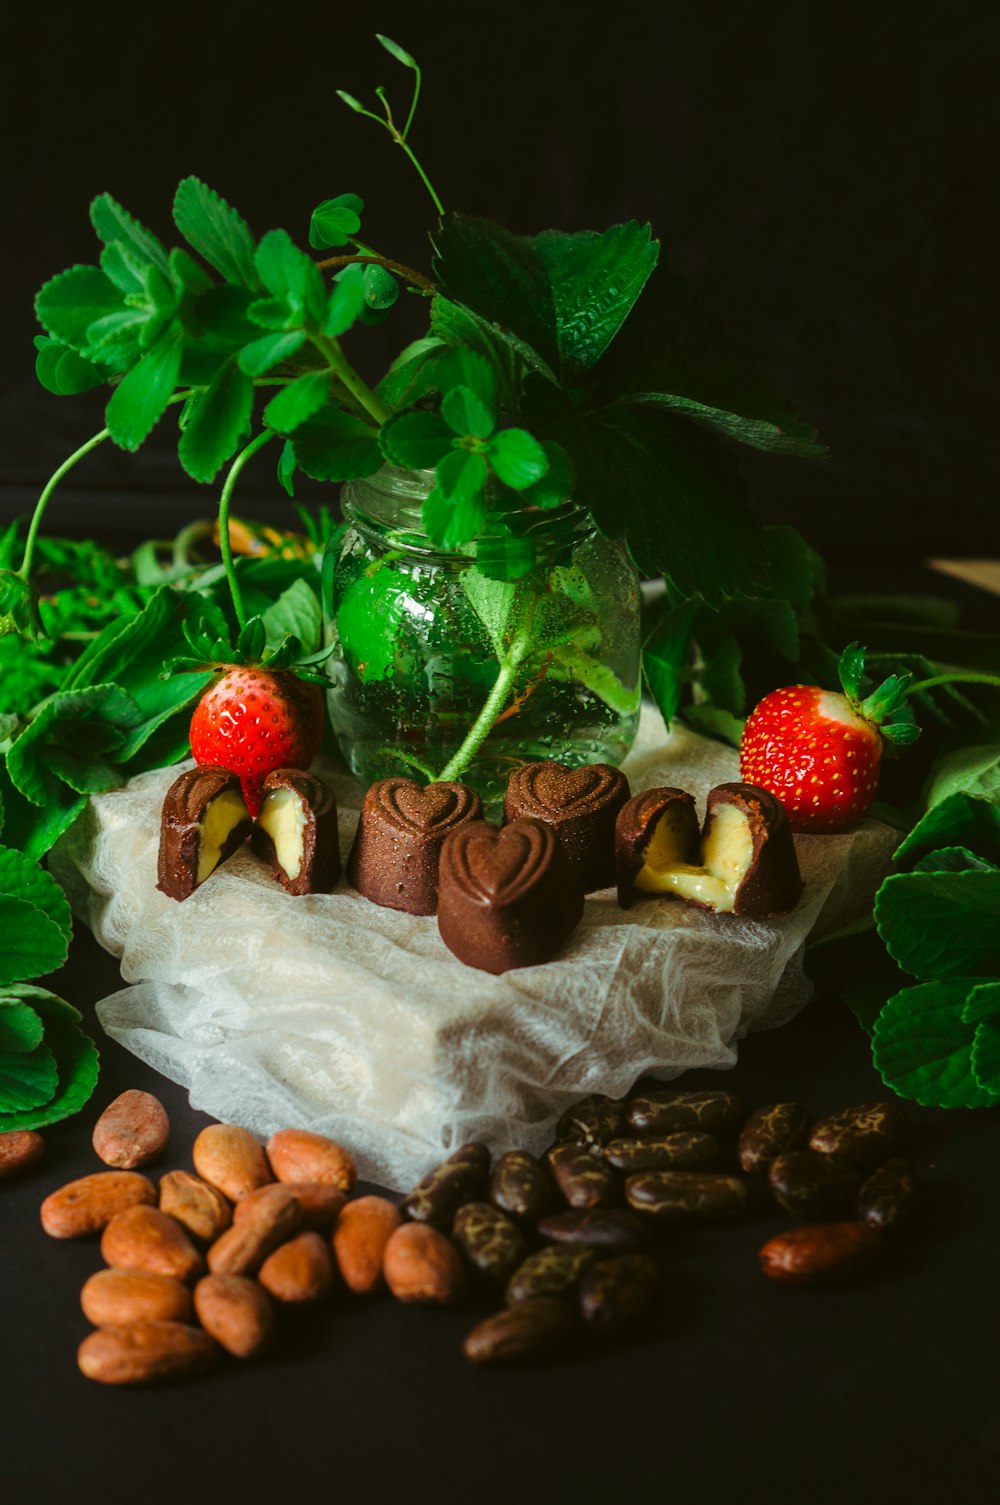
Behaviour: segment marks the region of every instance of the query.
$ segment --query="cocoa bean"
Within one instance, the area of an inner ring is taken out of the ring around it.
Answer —
[[[861,1222],[840,1222],[813,1224],[791,1230],[768,1241],[759,1251],[762,1272],[770,1278],[785,1283],[807,1285],[831,1283],[847,1279],[861,1272],[871,1264],[879,1248],[879,1235]]]
[[[485,1191],[490,1169],[490,1153],[483,1144],[473,1143],[462,1147],[425,1175],[401,1203],[404,1215],[414,1221],[428,1223],[443,1229],[450,1227],[457,1209],[467,1202],[480,1199]]]
[[[355,1162],[349,1152],[335,1141],[320,1134],[300,1129],[289,1128],[277,1131],[267,1143],[267,1155],[276,1177],[282,1183],[319,1182],[346,1193],[350,1192],[355,1183],[357,1174]]]
[[[607,1337],[615,1337],[632,1326],[652,1309],[659,1279],[659,1269],[655,1259],[645,1254],[633,1253],[602,1261],[584,1274],[579,1290],[580,1313],[592,1329]]]
[[[509,1307],[540,1297],[570,1297],[583,1274],[598,1258],[598,1251],[586,1246],[562,1245],[550,1245],[528,1256],[511,1277],[506,1287],[505,1298]]]
[[[122,1169],[133,1169],[157,1158],[166,1146],[170,1131],[169,1118],[161,1102],[149,1092],[133,1089],[120,1094],[101,1114],[93,1130],[92,1143],[97,1156],[107,1165]]]
[[[495,1165],[489,1186],[489,1197],[492,1203],[503,1212],[525,1223],[533,1224],[552,1207],[556,1200],[555,1189],[545,1166],[525,1150],[513,1150],[500,1157]]]
[[[322,1232],[332,1227],[347,1200],[346,1193],[331,1184],[319,1182],[279,1182],[260,1188],[243,1198],[236,1204],[233,1215],[233,1221],[239,1223],[259,1200],[265,1200],[274,1192],[291,1195],[299,1205],[301,1212],[301,1227],[306,1230]]]
[[[770,1187],[779,1205],[800,1218],[833,1219],[849,1216],[854,1210],[860,1178],[858,1173],[850,1165],[836,1157],[805,1149],[780,1155],[772,1162],[768,1175]]]
[[[12,1130],[0,1134],[0,1181],[10,1178],[28,1169],[42,1158],[44,1151],[44,1142],[41,1135],[32,1130]]]
[[[55,1238],[76,1238],[102,1230],[114,1216],[126,1209],[138,1205],[153,1205],[156,1200],[156,1191],[151,1181],[139,1173],[123,1171],[106,1171],[92,1174],[71,1182],[46,1197],[41,1206],[41,1222],[46,1233]]]
[[[106,1268],[97,1272],[88,1279],[81,1291],[81,1307],[87,1319],[97,1327],[123,1325],[137,1321],[188,1321],[192,1314],[190,1290],[177,1277]]]
[[[745,1184],[736,1177],[688,1172],[642,1172],[626,1180],[626,1195],[629,1205],[636,1211],[663,1221],[705,1222],[735,1217],[746,1207],[747,1191]]]
[[[562,1144],[549,1149],[546,1159],[556,1185],[564,1200],[573,1208],[605,1207],[620,1203],[622,1199],[621,1175],[599,1155],[582,1146],[574,1144]]]
[[[649,1242],[649,1229],[632,1213],[623,1209],[588,1208],[550,1214],[540,1220],[536,1230],[542,1238],[564,1245],[579,1245],[619,1254],[632,1253],[645,1247]]]
[[[464,1354],[471,1362],[484,1366],[502,1366],[542,1358],[566,1346],[573,1338],[577,1324],[573,1311],[567,1303],[555,1298],[539,1298],[522,1302],[481,1322],[466,1337],[463,1347]]]
[[[100,1328],[85,1338],[78,1351],[78,1365],[85,1376],[100,1383],[118,1385],[142,1384],[189,1378],[210,1366],[218,1351],[208,1332],[178,1322],[166,1321],[141,1321],[122,1326],[108,1326]]]
[[[912,1217],[917,1198],[916,1185],[911,1168],[905,1158],[897,1157],[879,1166],[862,1184],[858,1197],[858,1214],[865,1224],[878,1232],[894,1231],[906,1224]]]
[[[504,1284],[523,1260],[527,1251],[524,1235],[515,1223],[490,1203],[481,1201],[465,1204],[456,1215],[452,1230],[452,1237],[474,1272],[488,1281]]]
[[[293,1197],[285,1193],[258,1202],[245,1216],[222,1234],[210,1247],[207,1257],[209,1269],[213,1274],[230,1275],[252,1275],[273,1250],[296,1232],[301,1222],[301,1209]]]
[[[819,1121],[814,1127],[809,1139],[810,1148],[823,1154],[835,1154],[862,1168],[870,1168],[893,1155],[905,1141],[908,1130],[908,1119],[897,1103],[877,1102],[843,1108]]]
[[[617,1168],[629,1174],[645,1170],[670,1169],[684,1170],[709,1169],[718,1164],[726,1152],[722,1143],[714,1136],[694,1131],[681,1131],[659,1138],[636,1139],[621,1138],[613,1140],[604,1146],[603,1153],[606,1160]]]
[[[346,1286],[356,1295],[370,1295],[384,1287],[383,1264],[386,1246],[391,1235],[402,1223],[402,1215],[398,1207],[385,1198],[369,1195],[348,1202],[340,1214],[332,1236],[332,1245],[338,1268]]]
[[[809,1126],[809,1116],[805,1107],[795,1101],[768,1105],[756,1110],[747,1121],[739,1137],[738,1152],[741,1168],[748,1173],[764,1173],[777,1157],[799,1148],[805,1143]]]
[[[171,1276],[184,1282],[199,1275],[204,1271],[204,1260],[178,1222],[158,1208],[140,1204],[127,1209],[111,1219],[104,1230],[101,1241],[101,1254],[108,1265],[119,1270],[137,1270],[152,1274]]]
[[[234,1124],[213,1124],[202,1130],[196,1138],[192,1153],[195,1168],[199,1175],[222,1192],[232,1201],[237,1201],[251,1191],[274,1180],[262,1147],[246,1129]]]
[[[178,1170],[169,1172],[161,1178],[159,1188],[160,1208],[184,1226],[191,1235],[205,1242],[213,1242],[232,1222],[232,1209],[230,1203],[216,1187],[189,1172]]]
[[[599,1148],[622,1133],[625,1126],[625,1104],[602,1094],[592,1094],[564,1111],[557,1124],[556,1137],[558,1143],[573,1143],[595,1148]]]
[[[199,1320],[207,1333],[231,1354],[238,1358],[251,1358],[266,1347],[272,1335],[274,1324],[273,1310],[267,1294],[254,1280],[242,1276],[209,1274],[197,1283],[194,1292],[194,1302]]]
[[[317,1231],[306,1231],[275,1249],[264,1261],[258,1273],[258,1279],[262,1287],[278,1302],[287,1305],[300,1305],[314,1302],[329,1294],[333,1284],[333,1268],[331,1252],[324,1238]]]
[[[734,1138],[749,1115],[749,1106],[736,1095],[720,1091],[678,1092],[663,1090],[651,1090],[633,1098],[627,1108],[627,1123],[637,1135],[664,1135],[681,1130],[696,1130],[727,1139]]]
[[[430,1224],[410,1222],[404,1223],[391,1234],[386,1244],[383,1265],[385,1280],[396,1299],[408,1303],[432,1305],[450,1305],[458,1302],[465,1293],[466,1279],[463,1264],[456,1248],[444,1234]]]

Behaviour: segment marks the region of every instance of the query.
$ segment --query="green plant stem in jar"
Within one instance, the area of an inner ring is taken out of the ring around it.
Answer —
[[[420,525],[421,506],[433,483],[433,474],[384,467],[376,476],[344,488],[345,532],[337,541],[332,574],[332,608],[338,640],[330,663],[329,707],[335,730],[351,768],[365,783],[397,772],[473,783],[495,813],[512,769],[525,762],[550,756],[566,763],[620,762],[635,736],[640,702],[639,582],[625,545],[601,535],[585,511],[569,504],[543,513],[531,508],[505,519],[506,534],[518,540],[513,569],[509,547],[499,568],[482,540],[459,554],[436,551]]]

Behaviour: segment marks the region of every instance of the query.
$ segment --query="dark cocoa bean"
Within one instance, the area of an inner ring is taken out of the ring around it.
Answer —
[[[452,1238],[462,1252],[473,1271],[488,1280],[504,1284],[523,1261],[527,1252],[524,1235],[514,1222],[489,1202],[478,1201],[466,1204],[457,1212],[452,1228]]]
[[[402,1202],[401,1209],[407,1218],[448,1230],[457,1209],[467,1202],[481,1198],[485,1190],[490,1169],[490,1153],[485,1145],[473,1143],[462,1147],[424,1176]]]
[[[621,1134],[625,1126],[625,1104],[602,1094],[592,1094],[565,1111],[558,1121],[556,1135],[558,1143],[574,1143],[598,1148]]]
[[[762,1272],[772,1279],[790,1284],[813,1285],[837,1282],[851,1277],[867,1268],[877,1253],[880,1242],[878,1234],[861,1222],[841,1222],[809,1225],[791,1230],[772,1239],[759,1250]]]
[[[492,1203],[502,1211],[524,1222],[533,1224],[551,1208],[556,1200],[555,1188],[546,1167],[527,1151],[515,1150],[505,1154],[496,1162],[489,1186],[489,1197]]]
[[[573,1208],[604,1207],[620,1203],[622,1199],[621,1190],[621,1178],[618,1172],[597,1154],[582,1146],[574,1144],[556,1145],[548,1151],[547,1162],[562,1198]]]
[[[514,1273],[507,1285],[505,1295],[507,1304],[511,1306],[541,1297],[567,1297],[573,1292],[582,1275],[599,1257],[593,1248],[568,1245],[549,1245],[528,1257]]]
[[[844,1108],[824,1118],[814,1126],[809,1141],[810,1148],[825,1154],[835,1154],[863,1168],[871,1168],[893,1155],[904,1142],[908,1131],[908,1122],[905,1114],[898,1104],[890,1102],[877,1102]]]
[[[573,1337],[578,1322],[572,1309],[565,1301],[553,1297],[525,1301],[482,1322],[467,1335],[463,1347],[464,1355],[474,1363],[484,1366],[514,1364],[543,1357],[566,1345]]]
[[[601,1262],[585,1273],[579,1288],[580,1311],[590,1327],[604,1336],[613,1337],[624,1331],[649,1312],[653,1304],[659,1277],[659,1266],[651,1256],[639,1253],[633,1253]]]
[[[772,1162],[768,1175],[770,1187],[779,1205],[796,1216],[819,1219],[833,1219],[849,1216],[854,1210],[860,1179],[859,1173],[851,1166],[837,1157],[806,1149],[780,1155]]]
[[[589,1208],[549,1214],[538,1222],[537,1231],[542,1238],[563,1245],[581,1245],[613,1253],[631,1253],[645,1247],[649,1241],[649,1230],[634,1214],[622,1209]]]
[[[916,1186],[911,1167],[903,1157],[897,1157],[879,1166],[862,1184],[858,1197],[858,1214],[865,1224],[878,1232],[894,1231],[909,1221],[912,1216],[916,1201]]]
[[[763,1173],[778,1156],[799,1148],[805,1144],[809,1126],[809,1116],[805,1107],[794,1102],[767,1105],[757,1109],[747,1121],[739,1137],[738,1152],[741,1168],[748,1173]]]
[[[653,1090],[635,1097],[628,1106],[627,1119],[632,1130],[639,1135],[664,1135],[681,1130],[695,1130],[730,1139],[736,1136],[749,1114],[749,1106],[737,1096],[722,1091],[678,1092]]]
[[[630,1176],[626,1182],[626,1195],[629,1205],[638,1212],[667,1221],[705,1222],[737,1216],[745,1207],[747,1200],[747,1187],[739,1178],[691,1172],[655,1171]]]
[[[636,1139],[618,1138],[604,1146],[603,1153],[607,1162],[628,1173],[659,1169],[707,1169],[718,1164],[726,1149],[717,1137],[694,1131],[680,1131],[661,1138]]]

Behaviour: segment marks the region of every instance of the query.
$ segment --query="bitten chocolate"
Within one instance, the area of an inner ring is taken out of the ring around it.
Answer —
[[[243,799],[239,777],[221,766],[198,765],[179,776],[168,790],[162,806],[157,887],[169,897],[182,902],[243,844],[252,829],[252,821]]]
[[[512,775],[507,786],[504,814],[505,824],[524,818],[540,819],[554,829],[584,894],[615,885],[615,817],[629,798],[629,784],[624,774],[607,763],[570,767],[554,761],[541,761],[523,766]]]
[[[583,913],[583,893],[553,829],[539,820],[524,819],[497,829],[484,821],[469,823],[452,832],[443,843],[440,863],[438,917],[440,934],[447,947],[465,964],[497,975],[511,969],[545,963],[558,953]]]
[[[483,817],[480,795],[460,782],[441,781],[422,786],[405,777],[391,777],[372,784],[363,800],[360,819],[347,864],[347,878],[359,893],[376,904],[418,915],[434,915],[438,906],[438,875],[443,842],[452,832]]]
[[[270,864],[273,877],[293,895],[330,892],[337,885],[341,872],[336,801],[333,794],[324,782],[309,772],[293,768],[284,768],[269,772],[263,783],[260,809],[252,837],[253,850]]]
[[[793,910],[801,895],[803,886],[787,812],[774,796],[760,787],[739,783],[725,783],[710,791],[700,841],[692,840],[693,800],[682,791],[665,789],[647,791],[624,807],[617,822],[616,850],[620,904],[626,908],[644,895],[674,898],[703,909],[757,918],[775,917]]]

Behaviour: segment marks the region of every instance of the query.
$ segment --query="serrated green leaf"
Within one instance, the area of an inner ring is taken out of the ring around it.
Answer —
[[[658,260],[659,243],[652,239],[650,226],[631,221],[601,233],[586,231],[570,234],[549,230],[533,238],[533,244],[547,273],[552,290],[561,369],[565,378],[592,366],[607,349],[641,293]]]
[[[348,331],[359,317],[365,305],[365,287],[363,270],[358,264],[349,266],[335,279],[327,299],[325,312],[322,318],[322,333],[332,338],[337,338]]]
[[[298,579],[285,589],[278,598],[262,615],[268,645],[276,644],[283,636],[290,635],[296,637],[306,654],[311,654],[319,644],[322,628],[322,612],[317,595],[304,579]]]
[[[635,716],[639,711],[642,692],[641,679],[632,685],[625,684],[604,660],[568,644],[562,644],[553,649],[548,666],[548,677],[577,685],[577,691],[582,686],[620,716]]]
[[[382,453],[390,463],[413,469],[429,469],[434,467],[443,456],[450,452],[454,436],[452,430],[437,413],[411,411],[393,416],[384,423],[379,432],[378,441]]]
[[[234,359],[224,365],[208,388],[193,396],[178,446],[178,456],[186,472],[199,482],[211,482],[225,463],[232,457],[248,432],[253,408],[254,390],[252,379],[241,371]]]
[[[891,956],[907,971],[925,980],[1000,974],[1000,872],[897,873],[884,881],[876,897],[875,914],[877,928]]]
[[[1000,861],[1000,801],[953,792],[928,810],[896,850],[894,857],[897,862],[910,860],[923,851],[946,845],[962,845],[995,863]]]
[[[44,757],[47,748],[61,746],[82,754],[106,751],[120,744],[126,731],[142,723],[143,715],[135,700],[117,685],[106,684],[78,690],[59,691],[44,702],[33,719],[12,745],[7,755],[7,771],[14,785],[27,800],[39,806],[47,805],[54,795]]]
[[[163,272],[167,271],[167,254],[161,240],[132,216],[108,193],[95,197],[90,206],[90,218],[98,238],[108,246],[118,242],[139,265],[154,264]]]
[[[327,403],[329,396],[329,373],[324,371],[304,375],[277,393],[268,404],[263,415],[265,424],[280,434],[290,434]]]
[[[457,436],[473,435],[480,438],[486,438],[494,431],[494,412],[483,403],[469,387],[457,385],[446,392],[441,403],[441,416]]]
[[[374,473],[382,463],[378,432],[365,422],[345,413],[332,404],[307,420],[295,432],[293,443],[297,463],[304,473],[314,479],[339,481],[363,477]]]
[[[5,986],[0,997],[0,1001],[17,1000],[28,1001],[47,1023],[52,1020],[67,1022],[80,1022],[83,1016],[79,1010],[57,995],[34,984],[18,983]]]
[[[949,1108],[989,1106],[1000,1099],[1000,1089],[985,1092],[975,1078],[972,1060],[974,1027],[962,1024],[961,1015],[965,997],[974,980],[958,977],[924,983],[903,990],[887,1001],[876,1022],[873,1035],[873,1060],[885,1083],[899,1095],[924,1105]]]
[[[376,33],[376,39],[385,50],[398,61],[410,70],[418,68],[414,58],[397,43],[385,35]]]
[[[97,1083],[99,1059],[95,1044],[74,1024],[56,1021],[47,1028],[46,1042],[55,1057],[58,1074],[58,1086],[55,1096],[41,1108],[0,1116],[0,1133],[21,1129],[36,1129],[64,1119],[79,1111],[91,1096]]]
[[[471,216],[447,214],[432,238],[435,250],[434,271],[444,296],[451,302],[461,304],[485,320],[502,338],[514,337],[521,358],[551,380],[560,361],[555,301],[549,275],[533,242],[488,221]]]
[[[254,240],[244,220],[223,198],[196,177],[191,176],[182,180],[176,191],[173,207],[173,217],[178,229],[189,243],[226,281],[256,290],[259,284],[255,260]]]
[[[523,429],[512,428],[503,430],[493,436],[488,445],[489,464],[502,483],[519,491],[542,479],[546,473],[548,461],[544,448],[530,433]]]
[[[105,246],[100,257],[101,268],[118,289],[125,294],[142,294],[145,289],[145,273],[147,262],[131,253],[127,247],[120,242],[114,242]]]
[[[982,1020],[976,1028],[971,1055],[972,1070],[978,1088],[986,1096],[996,1102],[1000,1101],[1000,1018],[994,1016]]]
[[[489,397],[480,390],[472,373],[465,371],[454,379],[472,387],[482,399],[494,404],[497,384],[503,393],[507,411],[518,412],[520,383],[522,367],[521,358],[512,344],[507,341],[481,316],[437,294],[431,302],[430,322],[433,334],[464,359],[465,355],[476,355],[492,381],[494,395]]]
[[[7,894],[0,894],[0,985],[48,974],[62,966],[68,953],[68,943],[60,927],[39,908],[26,900]]]
[[[541,447],[548,463],[548,468],[541,478],[529,486],[519,489],[525,505],[547,509],[560,505],[572,497],[575,485],[575,475],[570,457],[562,446],[551,441],[542,441]]]
[[[432,359],[444,347],[436,337],[426,337],[410,344],[396,358],[377,386],[376,393],[391,411],[409,406],[428,390],[423,384],[422,376]]]
[[[693,602],[686,602],[664,613],[642,647],[642,670],[649,690],[668,727],[679,710],[692,648],[694,620],[698,606]]]
[[[44,1031],[43,1021],[28,1003],[0,995],[0,1053],[23,1053],[32,1051],[41,1043]]]
[[[50,336],[79,353],[85,354],[88,348],[87,330],[97,319],[123,311],[124,305],[123,295],[102,270],[95,267],[76,265],[48,281],[38,293],[35,303],[37,318]]]
[[[249,316],[249,309],[256,301],[251,293],[242,287],[227,284],[215,285],[183,305],[182,314],[185,329],[192,338],[197,339],[200,348],[206,351],[232,354],[259,337],[259,328]]]
[[[984,798],[996,797],[1000,803],[1000,744],[960,748],[941,760],[934,770],[926,796],[927,807],[933,807],[957,792]]]
[[[266,233],[258,245],[255,258],[257,271],[264,285],[273,296],[287,301],[291,312],[297,315],[299,322],[310,322],[318,327],[323,321],[326,304],[326,294],[321,274],[312,259],[298,247],[284,229],[276,229]]]
[[[937,849],[921,858],[914,866],[912,871],[917,872],[1000,871],[997,865],[981,858],[964,847],[958,846],[951,846]]]
[[[239,352],[238,361],[241,370],[250,377],[263,375],[279,364],[292,358],[306,342],[305,332],[296,330],[285,333],[270,334],[250,343]]]
[[[1000,1012],[1000,981],[992,981],[984,983],[979,983],[971,988],[962,1012],[963,1023],[976,1024]]]
[[[177,383],[180,370],[183,336],[179,331],[172,331],[163,337],[122,380],[113,393],[106,410],[106,420],[113,441],[128,452],[139,448],[164,412]]]
[[[461,586],[473,609],[486,631],[497,659],[506,653],[508,638],[519,615],[523,589],[515,582],[500,581],[487,576],[478,568],[462,570],[460,577]]]
[[[425,501],[422,510],[422,519],[428,535],[436,546],[449,550],[458,548],[476,538],[484,526],[486,513],[485,485],[488,473],[485,458],[481,455],[462,450],[452,450],[437,464],[436,473],[438,484]]]
[[[357,195],[345,194],[322,202],[312,213],[308,237],[310,245],[316,249],[335,248],[343,245],[360,230],[364,203]]]
[[[68,902],[60,886],[50,874],[21,852],[0,846],[0,893],[22,899],[42,911],[57,927],[67,943],[72,934],[72,917]]]
[[[70,828],[86,806],[86,797],[75,794],[59,781],[47,774],[46,805],[39,807],[25,799],[11,782],[5,763],[0,759],[0,784],[3,788],[4,816],[4,835],[6,842],[27,857],[39,861],[57,840]]]
[[[43,1042],[28,1054],[0,1052],[0,1116],[36,1109],[49,1102],[55,1094],[59,1082],[55,1058]]]

